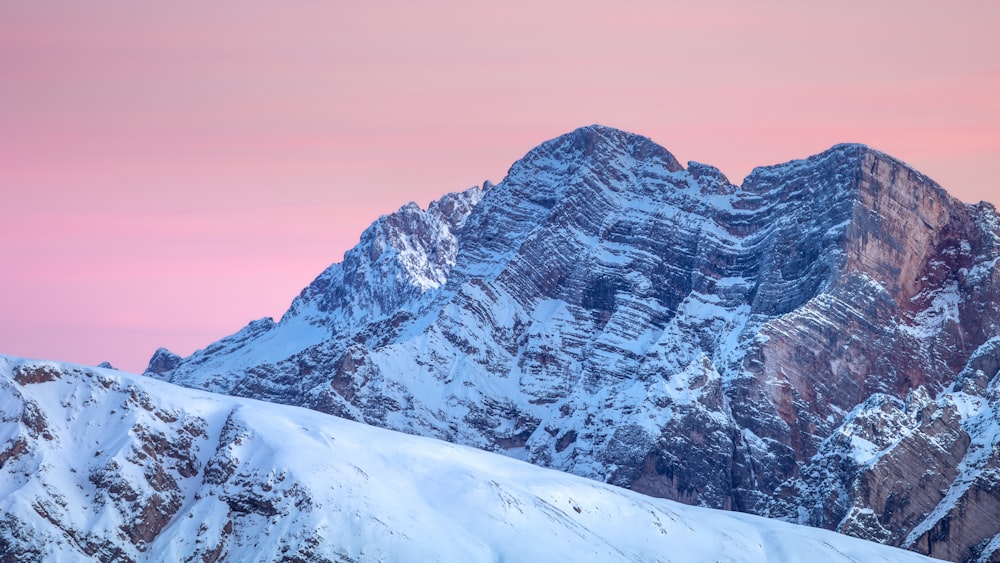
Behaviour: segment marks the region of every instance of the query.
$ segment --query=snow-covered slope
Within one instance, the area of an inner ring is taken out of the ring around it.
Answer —
[[[924,561],[923,556],[821,530],[751,516],[677,504],[462,446],[375,428],[309,410],[195,391],[118,371],[0,357],[0,559],[7,561],[485,561],[800,561]]]
[[[319,275],[292,303],[290,308],[278,323],[269,318],[254,321],[239,332],[215,343],[183,360],[166,349],[159,349],[150,362],[150,371],[159,373],[171,372],[175,382],[217,391],[231,391],[236,379],[241,379],[255,367],[295,356],[330,341],[347,342],[358,337],[359,327],[379,327],[367,329],[377,338],[410,316],[412,311],[419,311],[446,281],[458,253],[458,236],[471,210],[480,200],[485,190],[477,187],[458,193],[447,194],[424,210],[411,203],[390,215],[381,217],[363,233],[359,244],[345,254],[343,261],[332,265]],[[241,381],[247,388],[259,383],[266,388],[270,382],[256,378],[255,382]]]
[[[354,249],[306,288],[278,324],[265,319],[184,359],[161,350],[147,373],[186,386],[304,406],[371,424],[492,450],[542,465],[687,503],[779,516],[961,559],[975,559],[1000,531],[1000,521],[973,526],[976,510],[936,507],[941,488],[962,487],[953,468],[966,459],[970,432],[963,417],[947,419],[952,448],[931,456],[931,441],[888,441],[885,446],[906,445],[913,466],[944,477],[918,480],[885,503],[864,464],[841,463],[840,439],[874,398],[896,405],[924,395],[933,403],[1000,331],[1000,220],[991,204],[964,205],[910,166],[861,144],[838,145],[810,158],[757,169],[738,187],[707,164],[680,165],[668,151],[647,138],[593,125],[541,144],[513,165],[502,183],[447,196],[423,210],[411,204],[374,222]],[[833,499],[814,494],[824,479],[840,483]],[[978,490],[968,503],[989,506],[992,493]],[[919,436],[932,428],[911,417],[904,422]],[[927,519],[943,512],[949,525],[932,530]]]

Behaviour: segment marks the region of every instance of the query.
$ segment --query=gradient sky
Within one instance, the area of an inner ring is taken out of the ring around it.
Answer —
[[[907,161],[965,201],[1000,201],[1000,32],[1000,2],[872,1],[639,2],[508,2],[176,1],[171,2],[6,0],[0,4],[0,252],[0,353],[95,364],[103,360],[139,372],[159,345],[186,355],[262,316],[280,317],[295,294],[352,246],[369,222],[411,200],[424,206],[444,193],[502,178],[509,165],[538,143],[583,125],[599,122],[649,136],[679,157],[714,164],[737,182],[753,167],[811,155],[839,142],[863,142]]]

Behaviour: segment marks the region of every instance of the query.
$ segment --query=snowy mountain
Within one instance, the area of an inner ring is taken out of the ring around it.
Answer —
[[[265,318],[185,359],[160,349],[146,374],[191,387],[307,407],[375,425],[482,448],[659,497],[765,515],[824,527],[954,560],[1000,557],[1000,521],[996,520],[1000,463],[996,435],[997,339],[1000,335],[1000,219],[991,204],[966,205],[897,159],[861,145],[839,145],[807,159],[756,169],[737,187],[713,167],[692,162],[684,169],[667,150],[645,138],[602,126],[589,126],[542,144],[513,165],[502,183],[447,195],[424,210],[412,204],[376,221],[349,252],[302,291],[279,323]]]
[[[4,561],[417,561],[769,561],[798,560],[806,553],[813,561],[928,561],[923,556],[825,531],[736,513],[685,506],[469,448],[375,428],[308,410],[201,392],[115,371],[0,356],[0,558]]]

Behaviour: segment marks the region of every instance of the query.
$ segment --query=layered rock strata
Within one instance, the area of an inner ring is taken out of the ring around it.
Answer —
[[[467,444],[681,502],[785,517],[954,559],[989,558],[999,543],[1000,524],[941,524],[991,504],[994,489],[965,487],[962,466],[995,467],[992,432],[975,430],[983,412],[996,412],[988,394],[995,386],[992,339],[1000,335],[1000,221],[990,203],[963,204],[909,165],[862,145],[839,145],[811,158],[753,170],[740,187],[729,182],[715,167],[690,162],[686,167],[649,139],[601,126],[586,127],[540,145],[513,165],[503,182],[448,195],[423,210],[412,204],[378,220],[362,235],[360,243],[306,288],[278,324],[268,318],[183,359],[159,351],[147,374],[185,385],[283,403],[290,403],[389,428]],[[872,442],[906,460],[917,456],[933,480],[845,450],[860,420],[884,413],[886,429],[870,429]],[[950,407],[949,397],[977,396],[981,410]],[[839,483],[837,498],[821,497],[819,483]],[[906,428],[907,439],[884,440],[883,433]],[[957,391],[971,376],[979,392]]]

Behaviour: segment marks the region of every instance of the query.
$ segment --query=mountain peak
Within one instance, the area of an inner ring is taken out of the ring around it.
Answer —
[[[164,347],[160,347],[154,353],[149,362],[146,372],[149,373],[162,374],[170,371],[177,367],[181,362],[183,358]]]
[[[965,406],[940,420],[899,409],[879,415],[868,399],[877,394],[891,399],[877,405],[899,405],[922,385],[931,396],[953,383],[976,349],[998,335],[1000,288],[1000,221],[988,208],[963,205],[910,166],[862,144],[840,144],[812,157],[757,169],[737,188],[712,166],[691,162],[685,171],[669,152],[646,137],[592,124],[543,143],[514,164],[501,184],[445,197],[422,211],[414,205],[381,219],[341,263],[331,266],[296,301],[286,320],[267,332],[248,331],[198,352],[169,371],[150,370],[158,378],[256,398],[300,405],[369,423],[503,452],[522,459],[666,498],[835,526],[887,543],[939,542],[919,549],[934,554],[963,553],[998,533],[997,525],[980,526],[962,504],[986,495],[990,482],[965,487],[945,507],[939,492],[976,478],[955,473],[956,467],[983,468],[964,452],[970,440],[998,444]],[[884,417],[886,426],[865,430],[872,453],[902,442],[883,462],[859,455],[855,437],[871,417]],[[907,467],[904,482],[919,487],[892,492],[904,501],[885,508],[884,468]],[[930,437],[948,450],[926,456]],[[899,442],[897,430],[912,428],[915,439]],[[1000,408],[991,397],[981,397],[983,410]],[[156,364],[170,365],[174,358],[164,351]],[[849,454],[864,464],[840,465]],[[932,528],[943,517],[951,532]]]
[[[629,157],[638,161],[660,161],[670,172],[683,171],[683,167],[670,152],[647,137],[619,129],[598,124],[581,127],[543,143],[528,153],[522,161],[533,162],[543,156],[557,159],[564,162],[575,162],[583,159],[608,162],[620,157]]]

